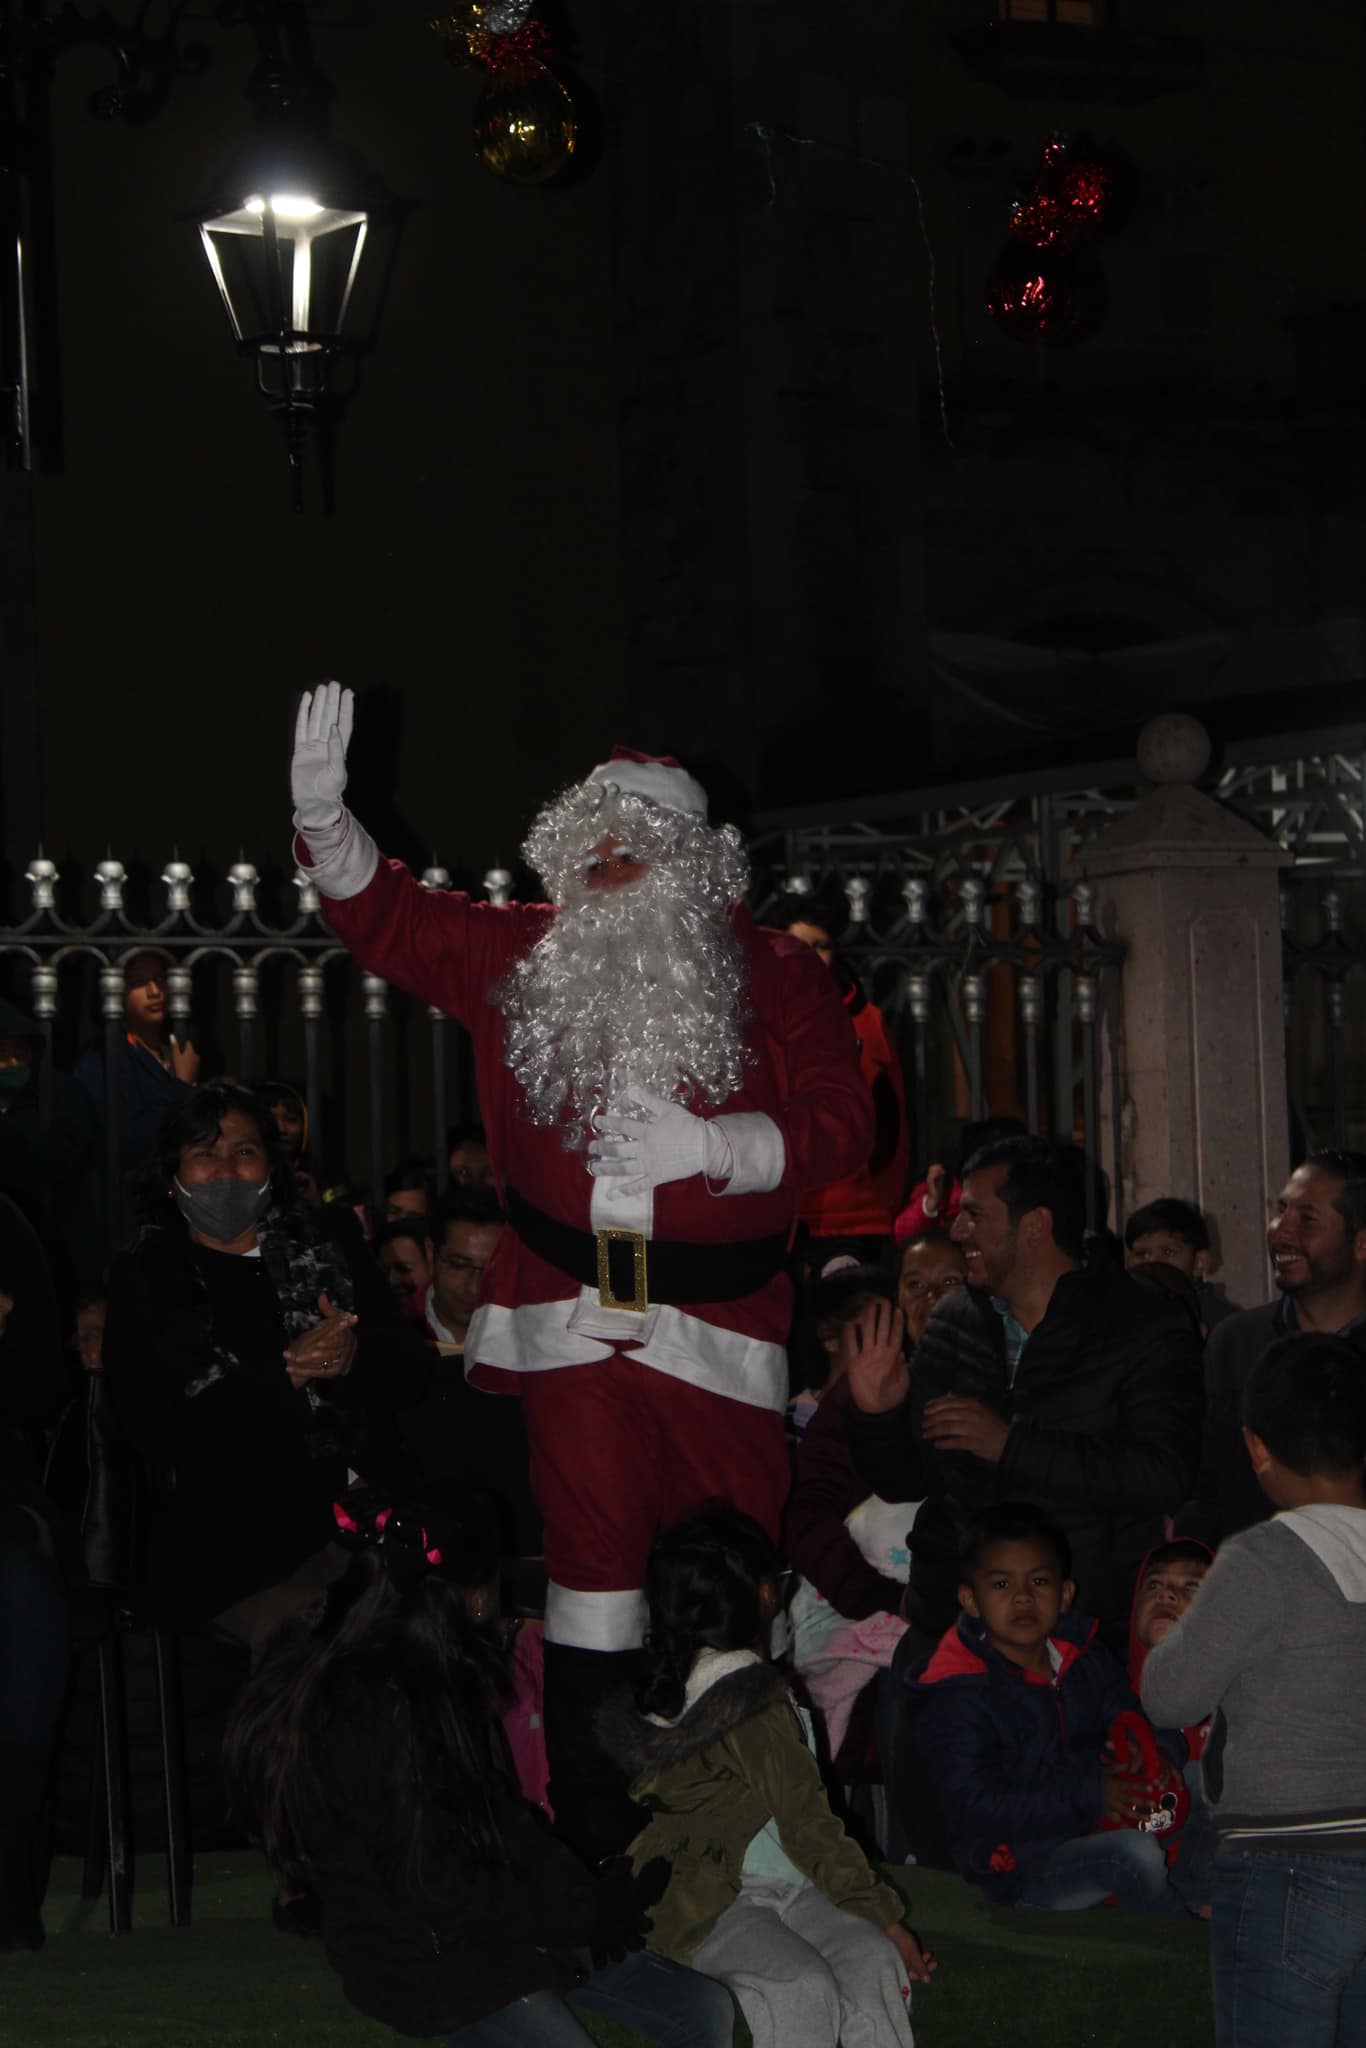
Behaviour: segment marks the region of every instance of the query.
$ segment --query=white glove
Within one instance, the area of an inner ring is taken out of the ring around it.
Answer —
[[[624,1110],[602,1112],[594,1119],[597,1132],[587,1147],[590,1174],[619,1181],[624,1193],[631,1193],[702,1174],[714,1179],[728,1177],[730,1152],[724,1133],[678,1104],[636,1086],[627,1089],[627,1100],[639,1107],[636,1115]]]
[[[342,816],[346,776],[346,753],[353,729],[354,701],[353,691],[331,680],[304,694],[297,714],[294,749],[291,764],[291,785],[298,828],[305,833],[336,825]]]

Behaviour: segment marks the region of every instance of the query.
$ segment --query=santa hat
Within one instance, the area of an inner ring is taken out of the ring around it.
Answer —
[[[707,797],[700,784],[672,756],[656,757],[617,745],[606,763],[596,766],[586,779],[588,785],[598,785],[653,802],[662,808],[707,820]]]

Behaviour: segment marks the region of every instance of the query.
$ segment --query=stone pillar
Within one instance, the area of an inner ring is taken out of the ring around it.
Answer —
[[[1267,1197],[1281,1185],[1289,1165],[1279,870],[1291,862],[1287,852],[1194,786],[1210,759],[1209,737],[1196,720],[1174,713],[1150,721],[1139,738],[1138,765],[1153,787],[1122,820],[1078,854],[1077,869],[1099,886],[1098,925],[1127,947],[1117,997],[1108,1002],[1102,1024],[1105,1164],[1115,1186],[1115,1222],[1161,1194],[1195,1199],[1211,1218],[1221,1262],[1215,1277],[1233,1303],[1250,1307],[1271,1296],[1265,1244]]]

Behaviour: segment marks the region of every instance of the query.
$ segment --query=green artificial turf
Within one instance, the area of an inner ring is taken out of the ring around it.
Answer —
[[[151,1859],[137,1875],[135,1932],[115,1940],[108,1935],[106,1901],[81,1902],[75,1862],[58,1862],[47,1904],[48,1945],[37,1955],[0,1956],[0,2048],[263,2048],[276,2042],[298,2048],[394,2048],[396,2036],[349,2011],[318,1945],[275,1934],[269,1922],[271,1884],[259,1859],[245,1854],[202,1855],[197,1862],[192,1927],[175,1931],[166,1924],[161,1859]],[[941,1959],[939,1981],[915,1997],[917,2048],[1211,2048],[1207,1929],[1200,1923],[1147,1918],[1105,1909],[1065,1916],[991,1910],[952,1876],[911,1871],[889,1873],[911,1899],[910,1922]],[[604,2048],[633,2048],[630,2036],[604,2026],[597,2035]]]

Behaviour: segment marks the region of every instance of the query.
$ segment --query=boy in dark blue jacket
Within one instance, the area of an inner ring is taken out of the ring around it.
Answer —
[[[937,1793],[956,1867],[997,1903],[1070,1911],[1112,1898],[1128,1908],[1176,1913],[1187,1910],[1170,1884],[1160,1838],[1139,1827],[1153,1812],[1154,1792],[1110,1747],[1112,1726],[1121,1712],[1141,1716],[1120,1664],[1096,1639],[1097,1623],[1070,1611],[1075,1591],[1066,1536],[1030,1506],[993,1506],[975,1522],[964,1545],[959,1597],[963,1613],[906,1691],[923,1782]]]

